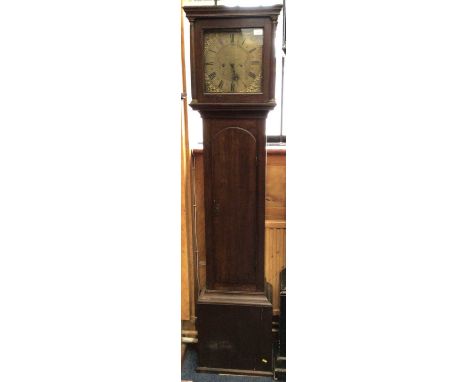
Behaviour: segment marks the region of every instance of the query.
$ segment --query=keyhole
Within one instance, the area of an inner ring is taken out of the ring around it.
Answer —
[[[220,206],[219,203],[216,202],[216,200],[213,200],[214,211],[216,215],[219,213]]]

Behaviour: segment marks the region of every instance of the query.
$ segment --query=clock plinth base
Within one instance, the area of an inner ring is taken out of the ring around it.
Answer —
[[[238,369],[230,369],[216,368],[202,367],[198,367],[197,366],[196,371],[202,373],[228,374],[237,375],[260,376],[270,377],[274,375],[273,372],[267,371],[244,370]]]
[[[218,373],[272,376],[272,306],[270,300],[265,293],[219,292],[203,291],[197,304],[198,354],[198,366],[197,371]]]

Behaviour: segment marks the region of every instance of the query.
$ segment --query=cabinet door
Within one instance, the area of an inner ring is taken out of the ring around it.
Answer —
[[[230,289],[251,290],[255,289],[257,267],[257,243],[258,239],[257,230],[257,146],[256,137],[246,129],[234,126],[218,129],[211,137],[211,156],[212,244],[212,248],[214,255],[214,287],[218,289]]]

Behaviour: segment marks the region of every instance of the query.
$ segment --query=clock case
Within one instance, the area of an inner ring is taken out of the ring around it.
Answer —
[[[199,294],[196,308],[198,336],[198,371],[256,375],[272,375],[272,318],[271,287],[265,282],[264,263],[266,141],[265,136],[265,123],[268,112],[275,107],[275,66],[274,39],[277,21],[282,5],[252,8],[213,6],[197,6],[183,7],[190,24],[190,42],[192,101],[189,106],[199,111],[203,120],[204,152],[205,235],[206,249],[206,286]],[[205,31],[234,29],[263,27],[262,93],[205,93],[204,88],[204,69],[203,44]]]
[[[265,107],[274,108],[275,104],[274,98],[275,92],[275,61],[273,45],[277,19],[282,7],[278,6],[250,8],[240,7],[206,6],[185,6],[184,10],[190,23],[190,50],[192,101],[190,106],[196,110],[228,104],[251,104]],[[204,31],[239,29],[244,28],[262,28],[263,32],[262,93],[206,93],[204,86]]]

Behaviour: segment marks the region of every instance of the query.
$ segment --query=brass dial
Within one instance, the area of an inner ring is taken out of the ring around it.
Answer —
[[[262,75],[263,29],[259,28],[245,28],[243,29],[237,29],[218,31],[207,31],[204,35],[204,73],[205,91],[209,93],[262,93]]]

